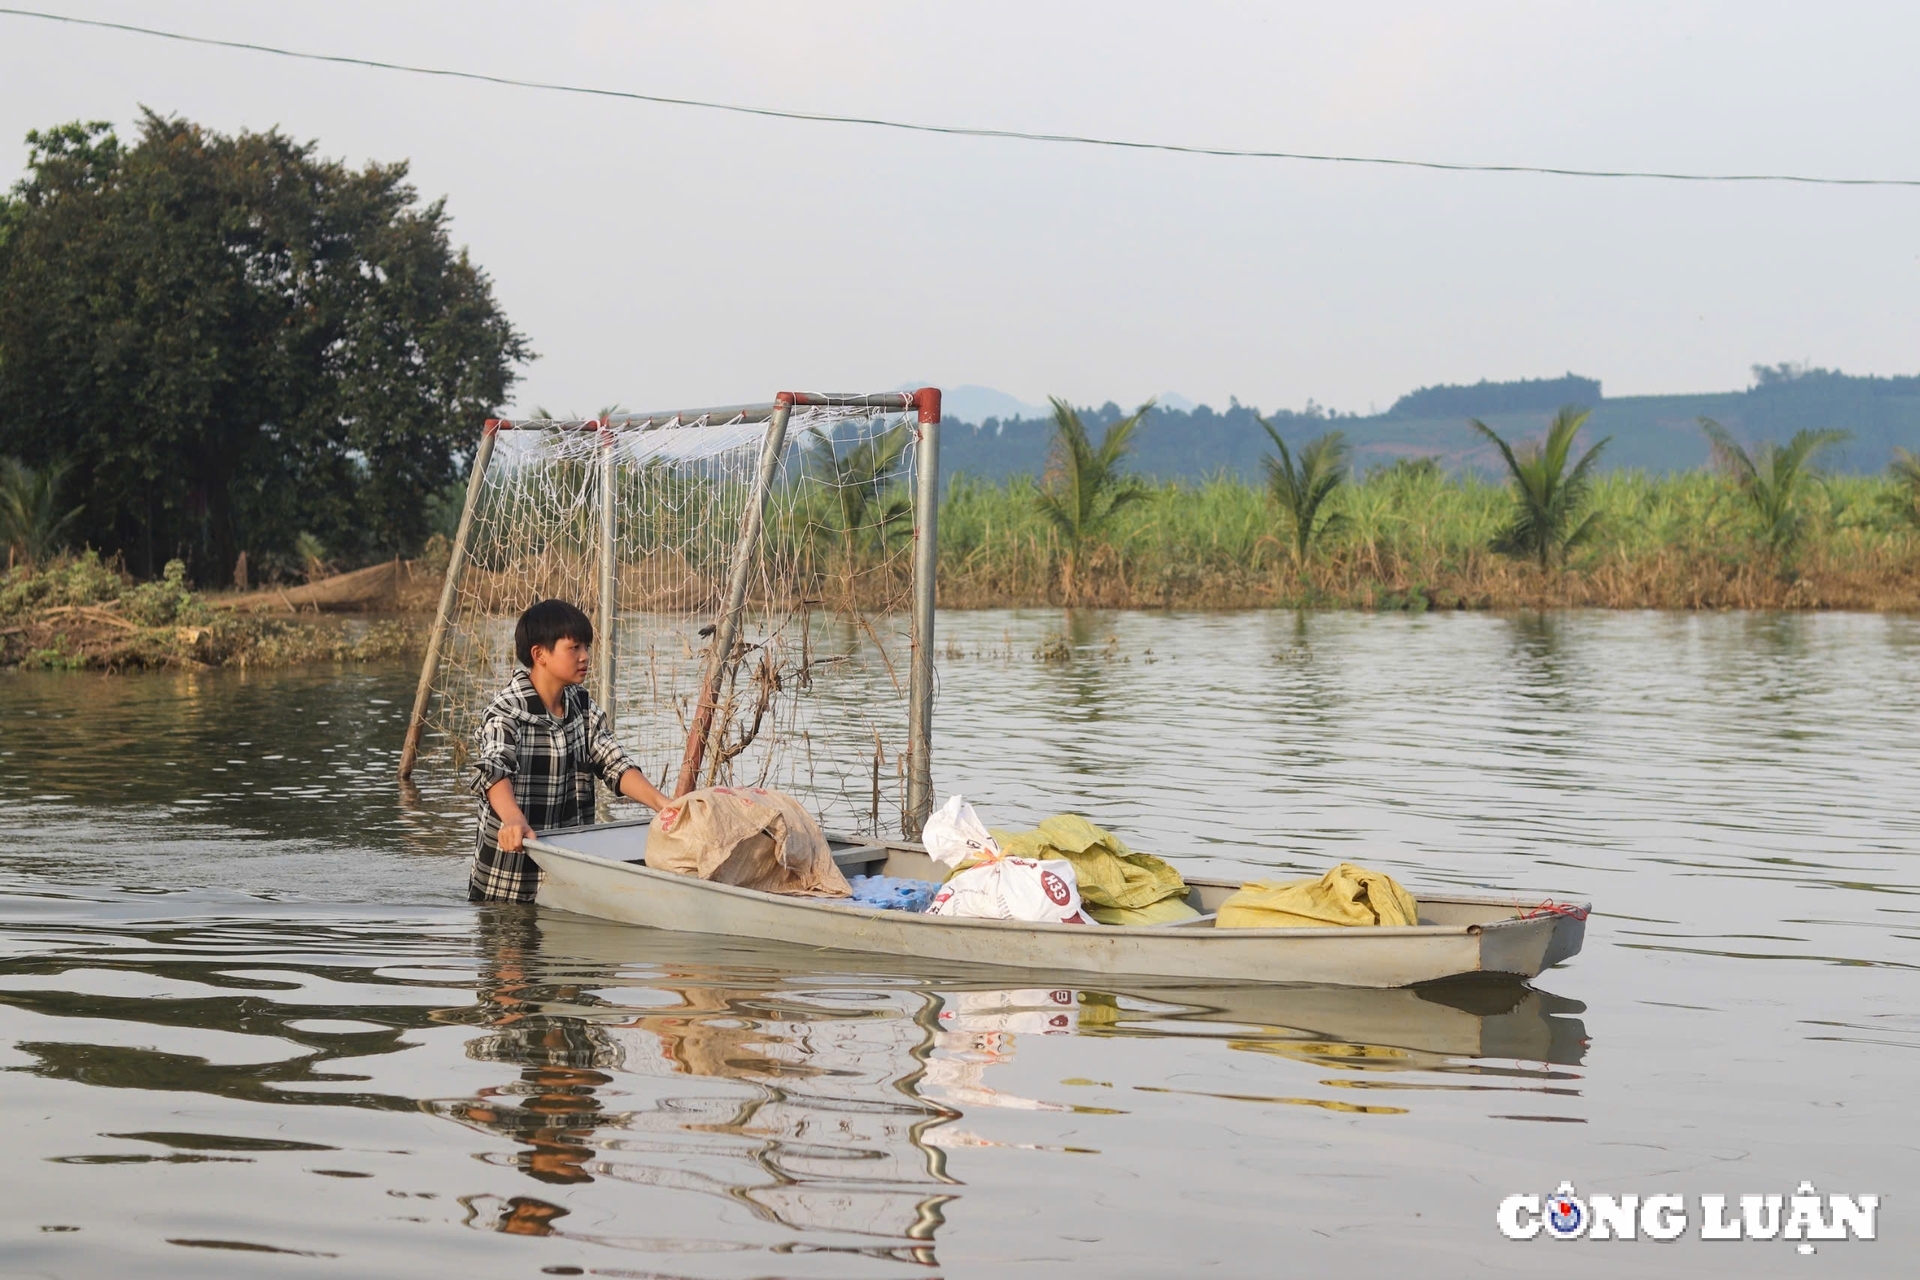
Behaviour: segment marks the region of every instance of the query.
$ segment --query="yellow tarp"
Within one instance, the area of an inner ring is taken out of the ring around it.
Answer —
[[[1172,896],[1143,908],[1134,909],[1085,906],[1084,910],[1100,923],[1108,925],[1149,925],[1175,923],[1182,920],[1197,919],[1201,913],[1187,903],[1183,896]]]
[[[1343,862],[1319,878],[1284,882],[1255,882],[1244,885],[1221,905],[1215,927],[1411,926],[1418,923],[1417,903],[1390,875]]]
[[[1072,864],[1083,906],[1094,919],[1107,924],[1165,923],[1199,914],[1183,902],[1188,887],[1177,871],[1162,859],[1130,850],[1120,839],[1075,814],[1048,817],[1033,831],[1014,833],[996,830],[992,833],[1005,855],[1037,859],[1064,859]]]

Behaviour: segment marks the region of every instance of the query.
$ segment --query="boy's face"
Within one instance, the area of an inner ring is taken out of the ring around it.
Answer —
[[[567,685],[579,684],[587,678],[590,662],[590,647],[567,637],[561,637],[552,649],[536,645],[532,648],[534,668],[544,670]]]

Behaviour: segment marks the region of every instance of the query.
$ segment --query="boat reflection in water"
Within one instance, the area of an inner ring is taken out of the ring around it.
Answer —
[[[1158,985],[1131,980],[1116,990],[1032,987],[1033,976],[975,968],[928,975],[867,955],[839,957],[806,949],[650,931],[514,909],[485,912],[477,1004],[435,1013],[434,1020],[484,1029],[466,1044],[468,1057],[511,1068],[512,1077],[471,1097],[423,1103],[431,1111],[514,1144],[495,1159],[555,1188],[611,1179],[692,1195],[668,1207],[675,1233],[737,1238],[739,1206],[780,1236],[802,1235],[808,1251],[843,1251],[933,1265],[932,1243],[961,1184],[947,1169],[950,1148],[1020,1145],[982,1138],[958,1122],[978,1107],[1101,1113],[1104,1109],[1012,1094],[992,1087],[992,1068],[1013,1060],[1023,1036],[1207,1037],[1232,1049],[1294,1057],[1344,1072],[1329,1084],[1360,1090],[1447,1087],[1382,1079],[1391,1072],[1487,1072],[1567,1079],[1586,1051],[1580,1005],[1517,983],[1478,983],[1446,989],[1253,988]],[[526,1195],[468,1197],[470,1225],[509,1233],[566,1235],[564,1206]],[[1334,1099],[1291,1100],[1342,1110],[1396,1113],[1404,1109]]]

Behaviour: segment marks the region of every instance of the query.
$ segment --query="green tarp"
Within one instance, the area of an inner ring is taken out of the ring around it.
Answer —
[[[1174,867],[1154,856],[1132,851],[1116,837],[1076,814],[1047,817],[1035,830],[1015,833],[996,830],[992,833],[1005,855],[1037,859],[1064,859],[1073,866],[1083,906],[1093,918],[1105,924],[1166,923],[1200,914],[1183,902],[1188,888]]]

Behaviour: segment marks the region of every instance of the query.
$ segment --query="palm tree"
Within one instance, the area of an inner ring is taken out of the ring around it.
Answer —
[[[806,447],[807,465],[815,478],[826,485],[830,494],[829,518],[836,523],[842,546],[843,576],[850,608],[852,603],[852,581],[860,531],[871,526],[876,530],[880,544],[884,546],[890,527],[909,516],[910,504],[894,490],[894,472],[912,436],[904,422],[841,452],[829,434],[820,431]]]
[[[1590,513],[1576,524],[1575,519],[1590,493],[1593,467],[1611,436],[1591,446],[1569,470],[1567,462],[1575,436],[1592,412],[1567,406],[1555,413],[1544,441],[1528,441],[1516,450],[1479,419],[1470,419],[1470,425],[1499,448],[1509,470],[1516,507],[1508,524],[1494,540],[1495,549],[1514,554],[1534,555],[1544,570],[1557,551],[1563,562],[1566,551],[1587,541],[1598,529],[1598,513]]]
[[[79,505],[63,513],[58,512],[57,494],[67,475],[68,466],[57,462],[36,471],[12,458],[0,458],[0,542],[6,546],[9,563],[40,564],[63,548],[67,529],[84,507]]]
[[[1895,515],[1920,528],[1920,456],[1904,448],[1896,447],[1889,470],[1897,486],[1895,490],[1883,495],[1883,501]]]
[[[1121,470],[1121,462],[1131,448],[1131,438],[1155,402],[1150,400],[1106,429],[1098,446],[1093,445],[1079,414],[1064,400],[1050,397],[1054,412],[1055,438],[1046,487],[1036,495],[1036,509],[1056,528],[1066,549],[1061,581],[1064,596],[1070,603],[1076,595],[1076,571],[1080,567],[1082,550],[1104,533],[1116,511],[1146,497],[1150,491],[1139,479]]]
[[[1292,537],[1292,557],[1296,569],[1304,564],[1314,540],[1345,522],[1343,514],[1324,510],[1328,501],[1346,480],[1349,449],[1342,431],[1332,430],[1302,445],[1297,464],[1282,437],[1268,421],[1256,417],[1278,450],[1279,457],[1263,457],[1270,495],[1290,522]]]
[[[1784,564],[1800,537],[1805,521],[1798,504],[1804,483],[1814,473],[1813,460],[1822,449],[1850,438],[1847,431],[1801,429],[1784,447],[1770,442],[1762,444],[1751,455],[1718,423],[1702,416],[1698,421],[1711,442],[1715,461],[1727,471],[1759,519],[1761,538]]]

